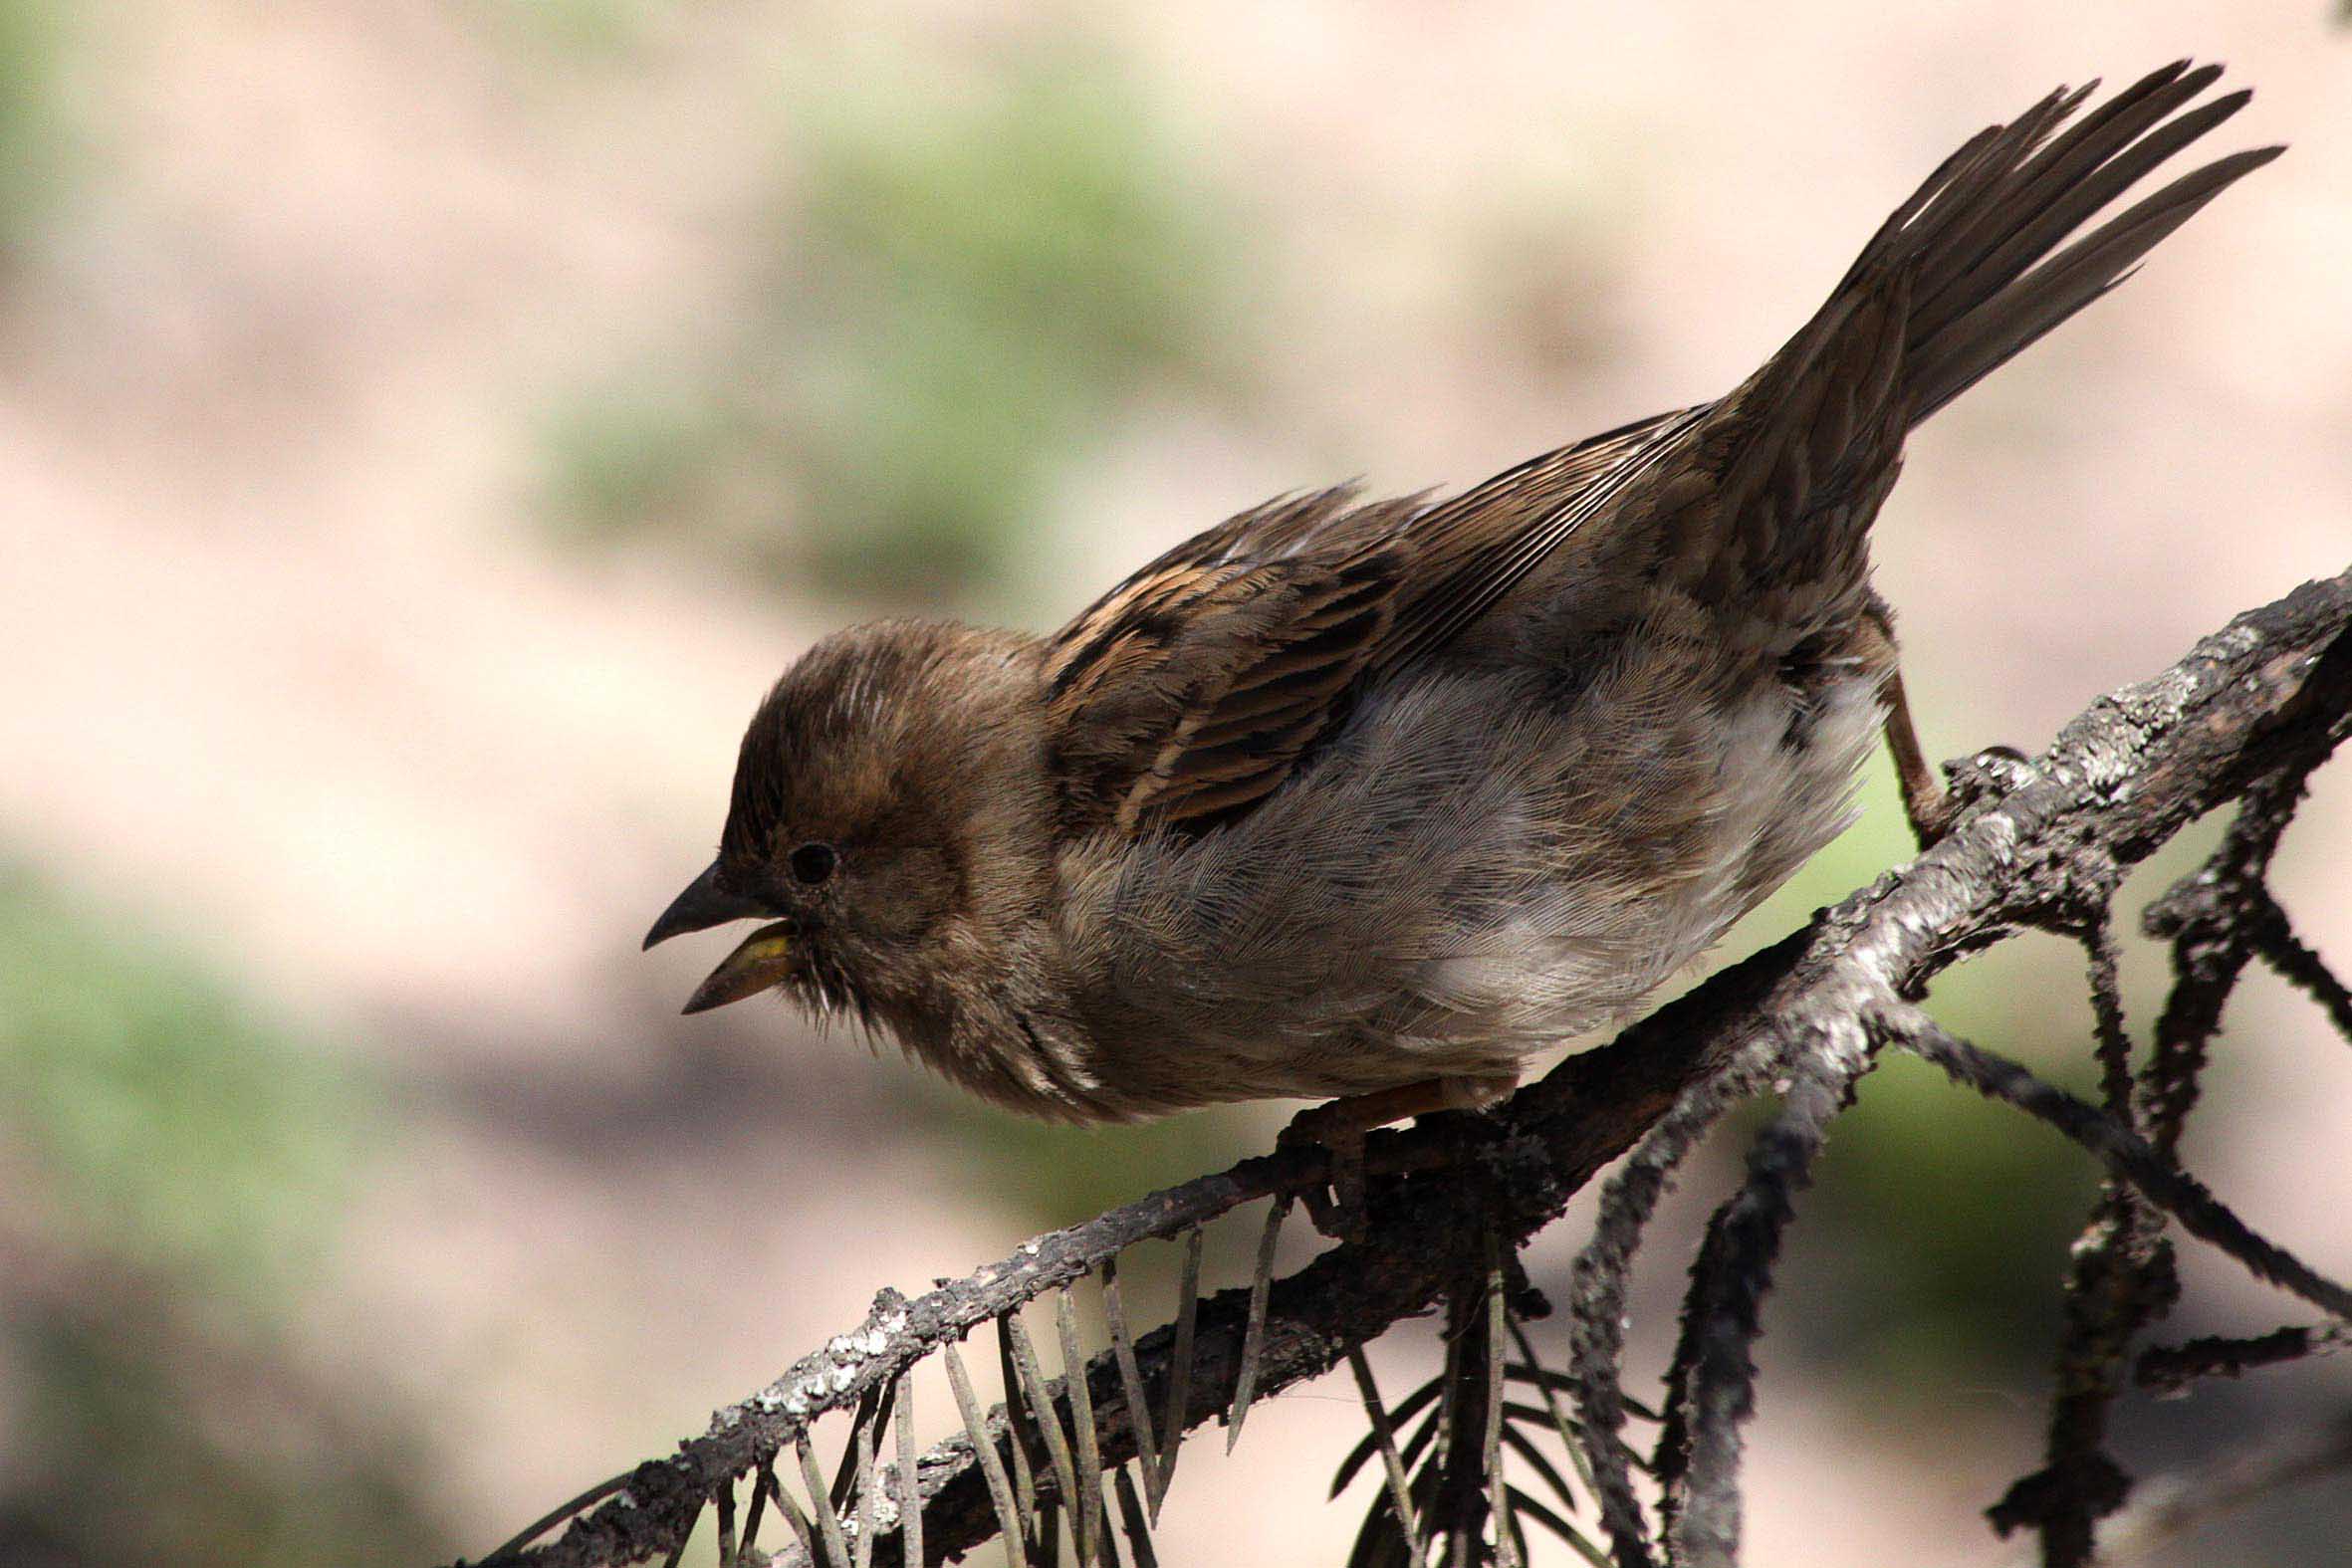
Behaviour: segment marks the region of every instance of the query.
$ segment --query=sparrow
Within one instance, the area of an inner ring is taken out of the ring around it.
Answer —
[[[1921,838],[1939,834],[1952,809],[1912,731],[1889,608],[1871,589],[1868,531],[1899,471],[1906,432],[2125,278],[2158,242],[2281,147],[2237,151],[2185,173],[2083,234],[2094,214],[2247,103],[2243,90],[2191,108],[2221,73],[2177,62],[2079,114],[2096,86],[2057,93],[1966,141],[1888,218],[1802,330],[1731,393],[1536,456],[1454,497],[1365,500],[1350,486],[1279,498],[1220,523],[1149,562],[1051,636],[908,618],[855,626],[813,645],[765,696],[743,735],[717,857],[658,918],[644,945],[740,920],[764,921],[700,985],[688,1013],[778,990],[817,1015],[858,1021],[987,1101],[1049,1118],[1100,1123],[1270,1096],[1316,1098],[1324,1133],[1490,1102],[1515,1085],[1524,1058],[1628,1013],[1848,824],[1856,772],[1884,734]]]

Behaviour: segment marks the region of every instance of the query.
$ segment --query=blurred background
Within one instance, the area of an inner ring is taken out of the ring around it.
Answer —
[[[674,1015],[722,942],[638,952],[639,935],[716,839],[739,726],[783,663],[827,628],[910,608],[1053,626],[1148,553],[1269,493],[1357,474],[1391,491],[1470,481],[1548,445],[1728,388],[1807,315],[1882,215],[1967,133],[2063,82],[2218,56],[2262,96],[2215,144],[2296,144],[2161,250],[2143,276],[1927,428],[1879,534],[1931,753],[2041,744],[2098,691],[2162,668],[2200,634],[2352,555],[2352,43],[2316,1],[1786,5],[737,3],[733,0],[0,0],[0,1563],[407,1564],[484,1550],[558,1499],[664,1447],[863,1313],[873,1289],[964,1273],[1023,1238],[1263,1145],[1290,1105],[1086,1134],[1018,1124],[767,1006]],[[1760,1565],[2001,1560],[1978,1513],[2037,1455],[2059,1273],[2092,1181],[2057,1141],[1895,1063],[1841,1124],[1768,1316],[1749,1519]],[[2244,990],[2189,1157],[2246,1215],[2338,1278],[2352,1270],[2351,1063],[2311,1011],[2264,979]],[[1171,1563],[1337,1561],[1365,1499],[1318,1500],[1361,1420],[1347,1389],[1317,1386],[1263,1405],[1234,1463],[1194,1444],[1161,1539]],[[1950,978],[1936,1006],[1957,1026],[2080,1083],[2089,1021],[2075,954],[2020,942]],[[2212,1457],[2352,1394],[2322,1367],[2125,1407],[2120,1452],[2141,1472]],[[2339,765],[2299,820],[2277,881],[2313,945],[2352,963],[2352,775]],[[2156,1558],[2172,1564],[2340,1562],[2352,1507],[2342,1485],[2283,1495]],[[1907,854],[1883,761],[1860,824],[1727,946],[1744,952]],[[1736,1127],[1695,1171],[1643,1272],[1635,1343],[1654,1376],[1695,1228],[1741,1151]],[[2258,1332],[2302,1314],[2193,1254],[2178,1331]],[[1399,1389],[1434,1363],[1427,1324],[1390,1335],[1375,1365]],[[1582,1231],[1573,1215],[1530,1257],[1554,1285]],[[2129,998],[2147,1021],[2162,955],[2132,947]],[[2142,897],[2190,863],[2213,824],[2139,880]],[[1249,1239],[1219,1236],[1210,1267],[1230,1282]]]

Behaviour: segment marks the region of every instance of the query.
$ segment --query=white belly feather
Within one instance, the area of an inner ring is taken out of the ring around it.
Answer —
[[[1192,842],[1169,840],[1097,865],[1065,888],[1069,909],[1093,914],[1061,929],[1097,935],[1072,953],[1104,1009],[1089,1032],[1126,1080],[1167,1060],[1171,1087],[1213,1055],[1219,1081],[1275,1096],[1348,1093],[1435,1076],[1507,1076],[1521,1059],[1625,1014],[1847,825],[1854,780],[1882,717],[1874,683],[1857,675],[1798,694],[1769,684],[1735,711],[1688,700],[1688,673],[1663,660],[1621,668],[1562,705],[1522,673],[1445,677],[1371,702],[1312,773],[1233,825]]]

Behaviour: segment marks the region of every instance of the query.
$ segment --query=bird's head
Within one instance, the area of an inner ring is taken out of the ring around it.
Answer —
[[[983,917],[1004,862],[1024,859],[1041,808],[1037,749],[1024,718],[1036,678],[1032,643],[1016,636],[943,623],[898,621],[861,626],[819,642],[792,667],[765,698],[744,734],[718,855],[653,924],[644,946],[738,920],[766,920],[705,979],[683,1010],[696,1013],[779,987],[819,1014],[843,1012],[904,1025],[954,967],[940,962],[959,928]]]

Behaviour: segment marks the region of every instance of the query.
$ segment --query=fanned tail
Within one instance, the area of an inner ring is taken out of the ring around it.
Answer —
[[[2272,145],[2234,153],[2187,172],[2077,239],[2075,231],[2139,180],[2237,112],[2252,96],[2242,89],[2179,113],[2222,75],[2219,64],[2192,69],[2186,60],[2163,67],[2066,126],[2096,86],[2054,93],[2006,126],[1989,127],[1961,148],[1893,215],[1858,259],[1838,293],[1868,287],[1875,274],[1909,271],[1908,308],[1897,383],[1916,424],[2129,276],[2148,252],[2234,182],[2284,150]]]
[[[2251,96],[2240,90],[2190,109],[2222,72],[2183,61],[2163,68],[2074,119],[2096,86],[2056,91],[2006,125],[1989,126],[1957,149],[1881,227],[1820,310],[1742,388],[1706,410],[1697,439],[1722,443],[1714,500],[1734,518],[1730,551],[1719,546],[1690,568],[1720,595],[1750,591],[1758,581],[1860,581],[1862,541],[1898,466],[1905,433],[2127,277],[2149,251],[2234,181],[2278,155],[2277,145],[2229,154],[2181,175],[2083,234],[2077,232],[2144,177],[2238,112]]]

